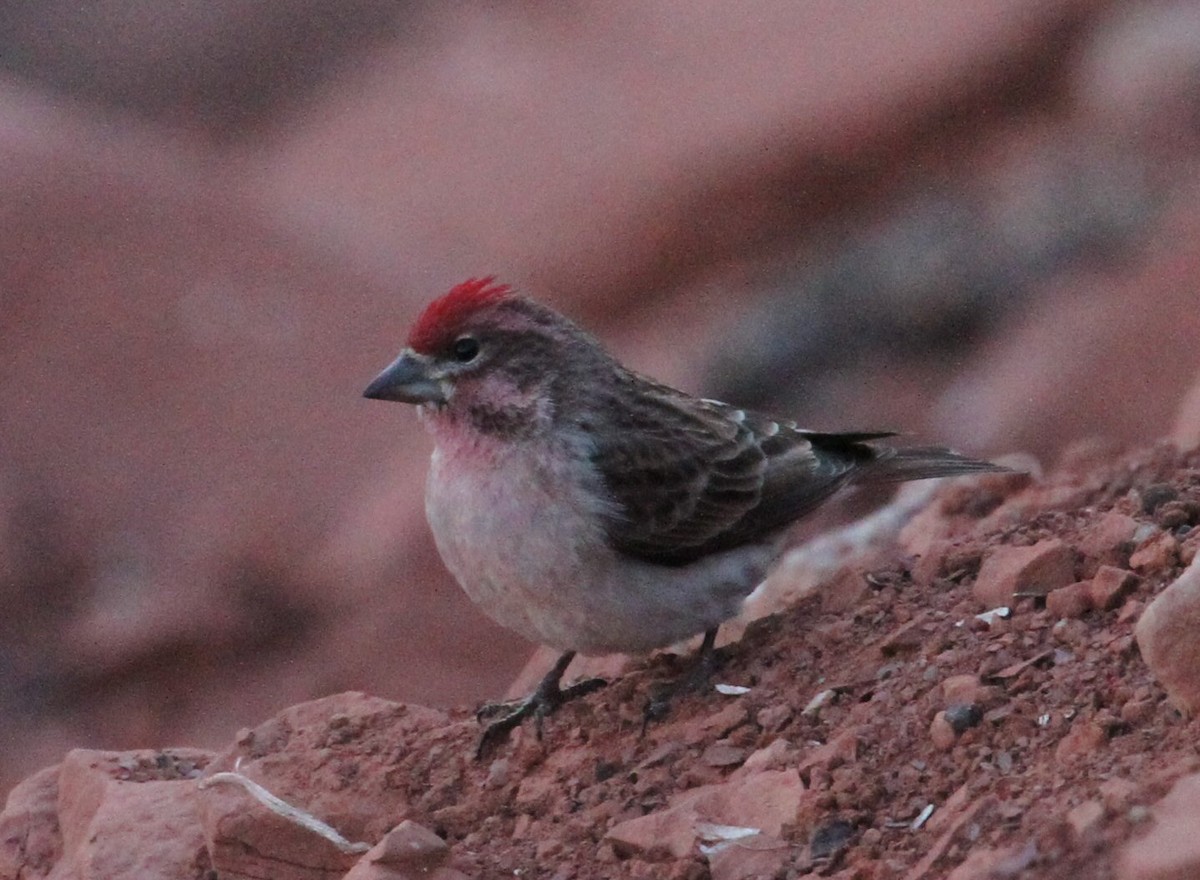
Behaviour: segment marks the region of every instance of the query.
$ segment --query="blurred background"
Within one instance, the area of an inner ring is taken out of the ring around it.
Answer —
[[[632,366],[690,390],[787,413],[813,429],[894,428],[982,455],[1027,450],[1045,461],[1169,437],[1199,441],[1200,360],[1200,3],[1081,0],[761,0],[753,4],[659,0],[541,3],[198,0],[0,1],[0,784],[3,788],[72,747],[217,746],[287,704],[349,688],[441,706],[500,695],[531,649],[477,614],[441,569],[424,524],[421,491],[429,446],[408,409],[363,401],[360,389],[392,358],[422,304],[468,275],[497,274],[581,320]]]

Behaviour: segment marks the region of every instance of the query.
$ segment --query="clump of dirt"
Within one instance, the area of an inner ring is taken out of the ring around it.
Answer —
[[[687,660],[660,654],[545,721],[540,740],[530,724],[482,761],[473,757],[479,729],[468,708],[446,713],[350,694],[292,708],[239,737],[204,769],[204,775],[235,769],[355,839],[373,842],[406,819],[434,832],[447,846],[436,860],[442,877],[659,878],[686,880],[824,876],[860,880],[927,877],[1118,878],[1147,876],[1119,861],[1124,845],[1152,823],[1152,806],[1178,778],[1199,769],[1197,725],[1175,710],[1140,658],[1133,628],[1145,605],[1193,560],[1200,537],[1200,454],[1162,446],[1106,463],[1080,461],[1045,481],[984,505],[964,504],[962,486],[947,485],[929,515],[957,522],[952,537],[933,540],[925,558],[893,554],[887,564],[862,573],[867,592],[848,610],[832,611],[828,596],[813,596],[786,612],[751,624],[741,640],[725,649],[718,689],[682,696],[665,719],[645,726],[641,709],[655,682],[681,673]],[[999,546],[1034,546],[1051,539],[1069,547],[1069,584],[1024,584],[1005,611],[985,607],[972,590],[981,567]],[[217,871],[221,842],[258,808],[246,795],[206,802],[218,786],[199,787],[184,779]],[[354,877],[418,876],[401,868],[373,875],[364,859]],[[321,876],[340,877],[357,856],[329,864]],[[2,828],[12,828],[21,804],[11,801]],[[268,863],[270,844],[260,836],[254,850]],[[287,878],[291,869],[274,862],[267,875]],[[138,846],[135,828],[121,845]]]

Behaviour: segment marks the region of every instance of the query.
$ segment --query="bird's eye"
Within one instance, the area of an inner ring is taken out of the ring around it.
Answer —
[[[474,338],[469,336],[465,336],[455,340],[452,350],[453,355],[456,360],[463,363],[469,362],[475,359],[479,352],[480,348],[479,342]]]

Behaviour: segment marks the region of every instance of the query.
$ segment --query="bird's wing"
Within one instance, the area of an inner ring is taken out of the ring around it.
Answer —
[[[604,440],[597,439],[592,458],[617,508],[606,524],[608,540],[619,551],[652,562],[679,566],[718,551],[766,538],[816,506],[844,483],[856,467],[876,454],[861,441],[884,435],[819,435],[714,401],[698,400],[636,376],[637,393],[622,393],[606,406]]]

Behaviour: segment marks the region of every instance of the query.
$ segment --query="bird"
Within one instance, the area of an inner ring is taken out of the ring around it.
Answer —
[[[433,443],[424,499],[428,523],[443,562],[471,600],[500,625],[559,652],[559,658],[530,696],[486,727],[477,755],[533,715],[540,735],[543,716],[603,683],[588,679],[566,688],[561,680],[575,655],[642,654],[703,633],[696,668],[702,678],[710,668],[717,629],[733,616],[782,553],[789,528],[846,485],[897,482],[1008,470],[940,447],[899,448],[885,443],[892,431],[827,433],[799,428],[795,422],[679,391],[624,367],[596,338],[563,315],[490,276],[467,279],[427,305],[410,329],[404,349],[363,391],[365,398],[413,404]]]

